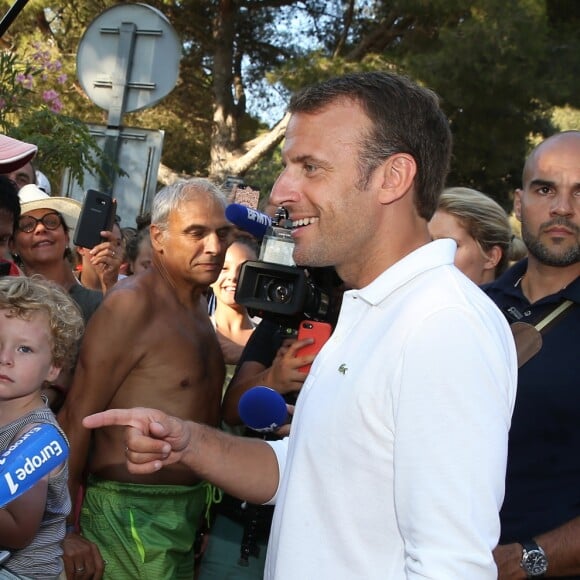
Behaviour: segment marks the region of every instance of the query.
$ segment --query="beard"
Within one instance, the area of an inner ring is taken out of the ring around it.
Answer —
[[[576,233],[576,244],[563,251],[558,252],[551,249],[541,241],[539,236],[535,236],[525,225],[525,220],[522,220],[522,238],[527,248],[529,253],[541,263],[548,266],[559,267],[567,267],[580,262],[580,245],[578,242],[579,228],[564,218],[556,218],[539,226],[539,232],[555,225],[561,225],[566,227]]]
[[[313,247],[307,247],[297,244],[294,249],[293,258],[297,266],[306,267],[320,267],[333,266],[336,260],[328,256],[328,250],[320,243]]]

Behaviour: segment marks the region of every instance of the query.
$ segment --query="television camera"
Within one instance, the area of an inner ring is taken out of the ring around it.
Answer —
[[[285,208],[278,208],[270,226],[266,228],[258,261],[248,261],[242,264],[235,295],[235,301],[246,307],[253,315],[271,319],[288,328],[297,329],[300,321],[306,318],[317,320],[326,320],[330,313],[330,302],[331,288],[318,285],[314,279],[313,271],[296,265],[293,258],[294,242],[291,235],[291,227]],[[315,270],[326,270],[319,268]]]

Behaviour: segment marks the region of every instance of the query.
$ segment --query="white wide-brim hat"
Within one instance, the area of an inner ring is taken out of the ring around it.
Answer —
[[[34,157],[37,152],[37,146],[32,144],[17,140],[0,133],[0,174],[7,174],[17,170],[25,165]]]
[[[59,212],[63,217],[70,231],[71,240],[75,231],[80,214],[82,205],[78,200],[66,197],[62,197],[50,196],[39,188],[34,184],[29,184],[19,189],[19,196],[22,215],[37,209],[50,209]]]

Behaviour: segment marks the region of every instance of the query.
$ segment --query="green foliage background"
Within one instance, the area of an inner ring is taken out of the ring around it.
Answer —
[[[226,145],[234,157],[244,154],[250,143],[269,131],[276,119],[263,113],[258,119],[247,111],[248,99],[259,100],[259,111],[267,113],[274,105],[272,87],[282,95],[321,78],[351,70],[389,69],[407,74],[437,91],[453,128],[455,147],[449,185],[468,185],[487,192],[509,209],[511,192],[518,186],[523,159],[533,143],[558,130],[580,127],[580,2],[573,0],[312,0],[306,1],[254,0],[153,0],[148,4],[162,11],[173,24],[184,44],[180,78],[174,91],[156,107],[124,117],[124,125],[165,130],[163,163],[179,174],[207,175],[216,133],[214,114],[217,104],[226,103],[229,141]],[[72,120],[104,124],[108,115],[90,102],[75,79],[76,51],[84,30],[97,15],[117,2],[106,0],[64,0],[56,4],[48,0],[31,0],[2,39],[3,47],[24,58],[34,39],[49,43],[58,55],[70,80],[61,89],[64,115]],[[61,164],[85,163],[72,155],[81,145],[68,137],[64,120],[60,131],[42,131],[43,162],[59,158]],[[245,180],[267,194],[279,169],[279,151],[269,152],[244,174]],[[23,137],[48,123],[21,111],[14,126]],[[11,3],[3,0],[0,7],[6,13]]]

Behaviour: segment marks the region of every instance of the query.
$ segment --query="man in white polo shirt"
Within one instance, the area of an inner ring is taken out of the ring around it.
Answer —
[[[128,466],[134,473],[148,473],[178,461],[239,498],[276,504],[265,575],[269,579],[328,578],[478,580],[498,578],[492,553],[499,536],[499,511],[503,498],[508,431],[515,397],[517,364],[513,340],[506,321],[490,300],[453,265],[456,244],[449,239],[431,242],[427,227],[445,181],[451,149],[451,133],[434,94],[402,76],[376,72],[345,75],[305,89],[292,98],[289,109],[291,114],[282,153],[284,167],[273,188],[270,202],[286,209],[293,224],[294,258],[298,265],[333,266],[347,287],[336,329],[317,358],[299,396],[289,438],[274,443],[230,437],[202,425],[177,420],[152,409],[114,410],[84,419],[87,428],[113,424],[131,425],[126,437]]]

